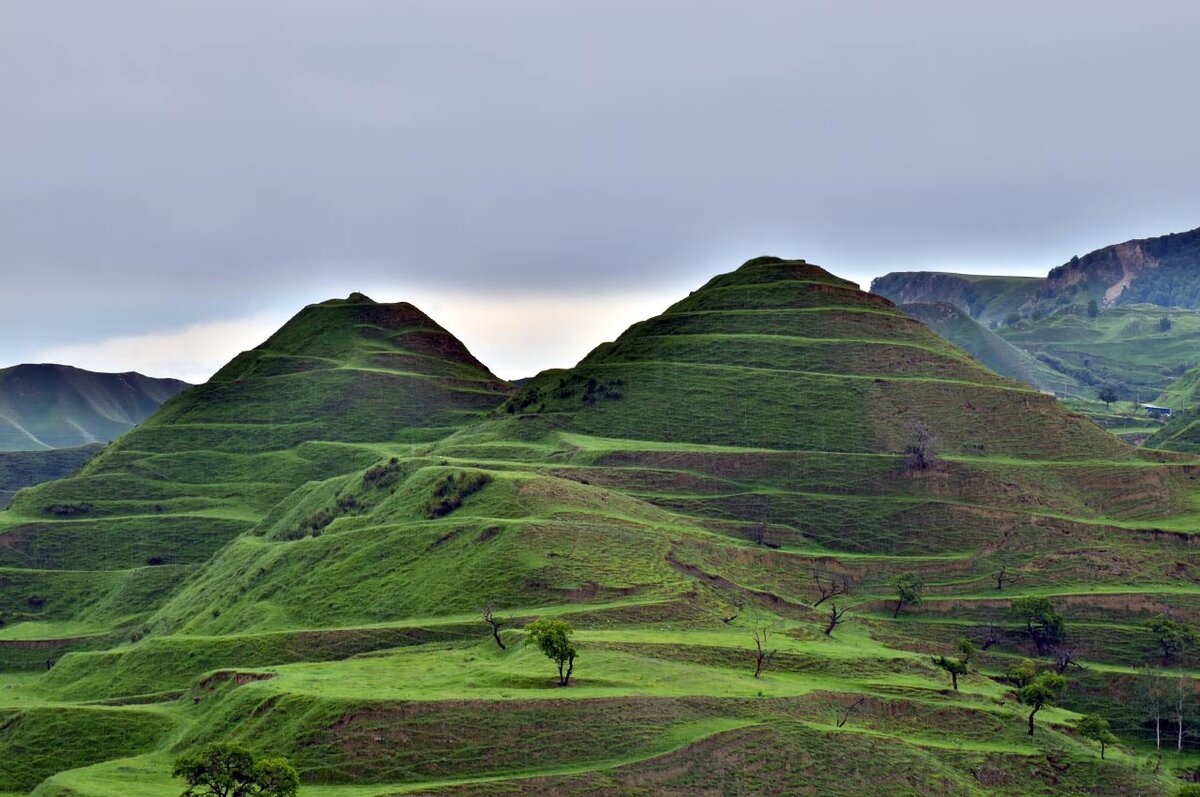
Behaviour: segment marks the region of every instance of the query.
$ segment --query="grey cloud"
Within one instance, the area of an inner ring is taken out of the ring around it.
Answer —
[[[634,290],[695,274],[696,282],[762,252],[802,256],[858,281],[898,268],[987,266],[1042,270],[1107,242],[1200,226],[1198,119],[1192,84],[1200,69],[1200,11],[1193,2],[1013,2],[451,2],[14,2],[0,4],[0,273],[0,340],[19,329],[51,343],[278,307],[304,294],[381,280],[478,292]],[[53,330],[44,328],[44,307],[64,310]],[[6,341],[0,359],[16,358],[19,346]]]

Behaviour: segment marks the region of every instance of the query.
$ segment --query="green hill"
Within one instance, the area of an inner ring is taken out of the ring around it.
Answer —
[[[972,319],[968,314],[952,304],[943,302],[936,304],[917,304],[901,305],[900,309],[910,316],[923,322],[942,338],[964,350],[982,364],[995,372],[1018,380],[1039,390],[1064,395],[1076,395],[1084,392],[1084,386],[1075,379],[1051,368]]]
[[[187,387],[186,383],[172,379],[155,379],[136,373],[107,374],[90,372],[68,366],[43,364],[39,365],[20,365],[0,370],[0,451],[39,450],[76,447],[111,440],[128,431],[153,413],[166,401]]]
[[[173,794],[169,763],[177,753],[226,738],[290,760],[302,772],[302,797],[434,794],[860,794],[880,788],[912,795],[1168,795],[1179,755],[1154,772],[1138,667],[1159,661],[1144,620],[1168,607],[1182,620],[1200,621],[1200,591],[1190,539],[1198,464],[1192,457],[1132,449],[1028,386],[991,372],[886,301],[805,262],[758,257],[596,349],[575,368],[541,373],[511,396],[424,317],[357,301],[311,307],[258,352],[236,359],[206,393],[187,392],[73,479],[24,492],[4,522],[23,527],[51,506],[92,508],[10,536],[6,545],[47,552],[45,562],[5,570],[23,615],[0,631],[0,789],[52,796]],[[1061,612],[1083,670],[1071,669],[1064,706],[1041,711],[1033,738],[1003,671],[1036,651],[1023,624],[1006,613],[1015,596],[1047,597]],[[177,539],[196,555],[156,591],[89,580],[99,550],[111,575],[140,569],[128,540],[159,540],[157,503],[168,513],[237,519],[202,556],[191,529]],[[557,688],[554,668],[519,630],[537,616],[567,618],[576,628],[579,655],[570,688]],[[1071,729],[1080,710],[1105,713],[1123,741],[1105,760]],[[955,691],[932,660],[965,635],[983,646]],[[921,603],[894,608],[892,579],[907,573],[925,582]],[[100,621],[107,589],[117,589],[125,616]],[[489,604],[504,621],[498,646],[480,613]],[[53,649],[49,642],[99,627],[101,636]],[[410,347],[401,335],[415,329],[438,345]],[[755,677],[756,643],[765,634],[766,671]],[[822,602],[819,588],[836,580],[847,593]],[[1176,658],[1190,678],[1200,662],[1190,650]],[[849,612],[826,634],[831,606]]]
[[[0,452],[0,509],[5,507],[19,489],[66,477],[78,470],[104,448],[99,444],[92,444],[84,447],[35,451]]]
[[[357,296],[306,308],[263,345],[238,357],[208,382],[179,394],[145,423],[113,443],[74,477],[22,491],[0,518],[0,573],[9,587],[0,599],[0,622],[20,624],[26,637],[45,624],[56,641],[58,624],[67,623],[72,633],[38,651],[39,662],[72,647],[102,645],[137,634],[137,624],[201,563],[235,537],[254,526],[268,511],[304,482],[352,471],[446,434],[504,400],[510,389],[478,363],[456,339],[409,304],[383,305]]]

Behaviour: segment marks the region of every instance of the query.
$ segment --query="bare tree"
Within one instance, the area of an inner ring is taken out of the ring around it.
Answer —
[[[744,602],[739,601],[734,604],[735,610],[733,614],[722,618],[722,622],[726,624],[730,624],[738,618],[742,612],[744,607]]]
[[[918,471],[926,471],[935,467],[937,463],[937,458],[934,453],[936,439],[929,427],[922,421],[916,421],[909,427],[913,435],[913,441],[905,449],[906,464],[909,470]]]
[[[493,638],[501,650],[506,649],[506,646],[501,637],[499,632],[502,627],[508,623],[508,618],[497,616],[494,611],[494,605],[489,603],[482,612],[482,618],[490,627]]]
[[[995,644],[1002,642],[1004,639],[1004,631],[995,625],[986,625],[980,628],[981,636],[980,649],[985,651]]]
[[[768,645],[769,629],[762,626],[756,626],[754,630],[754,637],[756,645],[756,652],[755,654],[756,666],[754,677],[759,678],[777,652],[777,650],[769,650]]]
[[[1055,671],[1060,675],[1065,673],[1067,669],[1073,666],[1080,669],[1085,669],[1077,660],[1078,654],[1076,646],[1064,643],[1059,643],[1051,647],[1050,652],[1055,661]]]
[[[842,728],[846,724],[850,717],[866,700],[866,696],[860,696],[857,700],[850,704],[843,707],[836,722],[837,728]]]
[[[1177,730],[1177,752],[1182,752],[1185,720],[1185,677],[1181,671],[1176,680],[1176,691],[1174,708]]]
[[[1161,673],[1157,670],[1147,667],[1141,670],[1139,681],[1138,697],[1145,707],[1147,713],[1154,722],[1156,739],[1156,750],[1158,754],[1157,767],[1161,767],[1162,751],[1162,724],[1165,714],[1170,708],[1170,699],[1167,686]]]
[[[750,538],[756,545],[769,547],[773,547],[769,538],[769,528],[764,524],[756,524],[751,527],[750,534]]]
[[[1012,584],[1016,582],[1016,576],[1011,575],[1008,571],[1008,566],[1005,562],[995,576],[996,584],[996,590],[1003,591],[1005,584]]]
[[[848,609],[844,608],[839,610],[836,604],[831,604],[831,608],[829,614],[827,624],[824,632],[826,636],[831,636],[835,628],[844,622],[844,617]]]
[[[827,581],[822,579],[821,574],[814,569],[813,578],[820,596],[812,606],[816,607],[828,599],[843,595],[849,594],[851,587],[849,577],[840,577],[831,574]]]

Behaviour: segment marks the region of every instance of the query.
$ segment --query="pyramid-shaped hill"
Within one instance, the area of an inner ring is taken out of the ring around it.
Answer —
[[[934,431],[940,451],[950,456],[1004,455],[1053,459],[1129,457],[1133,452],[1080,416],[1065,412],[1052,397],[993,373],[885,300],[804,261],[759,258],[716,278],[659,316],[634,325],[614,342],[600,346],[571,371],[539,374],[506,407],[515,415],[553,415],[564,429],[595,436],[780,449],[874,453],[905,450],[919,423]]]
[[[511,392],[454,337],[410,304],[379,304],[357,295],[305,308],[261,346],[239,356],[208,382],[179,394],[142,425],[116,441],[75,476],[22,491],[0,517],[0,566],[6,572],[0,615],[6,623],[71,620],[92,635],[131,624],[230,539],[254,526],[272,507],[302,483],[359,469],[450,433],[499,405]]]

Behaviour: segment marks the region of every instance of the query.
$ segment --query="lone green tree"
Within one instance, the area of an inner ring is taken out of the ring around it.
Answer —
[[[1106,747],[1111,744],[1115,744],[1118,740],[1112,732],[1108,721],[1099,715],[1091,714],[1085,716],[1078,721],[1076,727],[1081,736],[1096,742],[1100,745],[1100,758],[1105,759]]]
[[[1035,715],[1047,705],[1054,705],[1066,687],[1066,681],[1064,677],[1052,672],[1041,672],[1017,692],[1020,702],[1031,709],[1028,719],[1028,735],[1032,737],[1034,733]]]
[[[1096,318],[1099,314],[1099,307],[1095,299],[1088,300],[1087,309],[1087,313],[1090,318]]]
[[[1097,391],[1097,396],[1106,406],[1107,410],[1113,401],[1114,402],[1118,400],[1118,393],[1116,387],[1110,384],[1102,384]]]
[[[541,618],[526,626],[525,630],[530,640],[534,642],[546,656],[555,662],[558,668],[558,684],[563,687],[568,686],[572,673],[577,650],[571,638],[574,629],[567,621],[559,619]]]
[[[1162,653],[1162,662],[1164,666],[1168,664],[1172,655],[1180,654],[1187,648],[1196,645],[1196,635],[1193,629],[1183,623],[1163,614],[1159,614],[1147,622],[1147,627],[1155,639]]]
[[[1044,653],[1048,646],[1063,640],[1066,634],[1064,616],[1057,611],[1047,597],[1031,596],[1012,600],[1009,611],[1010,616],[1024,625],[1039,654]]]
[[[898,617],[901,610],[905,605],[918,606],[923,603],[923,595],[924,583],[920,577],[912,573],[904,573],[897,576],[892,580],[892,584],[896,591],[897,597],[892,617]]]
[[[183,756],[175,761],[171,776],[184,779],[188,786],[180,797],[295,797],[301,783],[295,769],[283,758],[270,758],[258,759],[247,749],[234,744],[216,743],[206,747],[201,751]]]
[[[961,659],[943,656],[937,656],[932,659],[934,665],[944,670],[951,676],[953,689],[958,692],[958,677],[965,676],[968,672],[968,666],[967,662]]]
[[[1159,326],[1159,330],[1162,332],[1167,332],[1171,330],[1173,326],[1173,322],[1171,318],[1167,316],[1160,317]]]
[[[1021,661],[1010,666],[1006,672],[1005,677],[1008,681],[1019,689],[1024,687],[1030,683],[1036,676],[1038,671],[1036,662],[1030,659],[1022,659]]]
[[[957,658],[942,656],[932,657],[933,664],[946,672],[951,676],[953,689],[958,692],[958,677],[968,675],[970,660],[979,650],[970,639],[964,637],[957,640],[955,647],[958,654]]]

